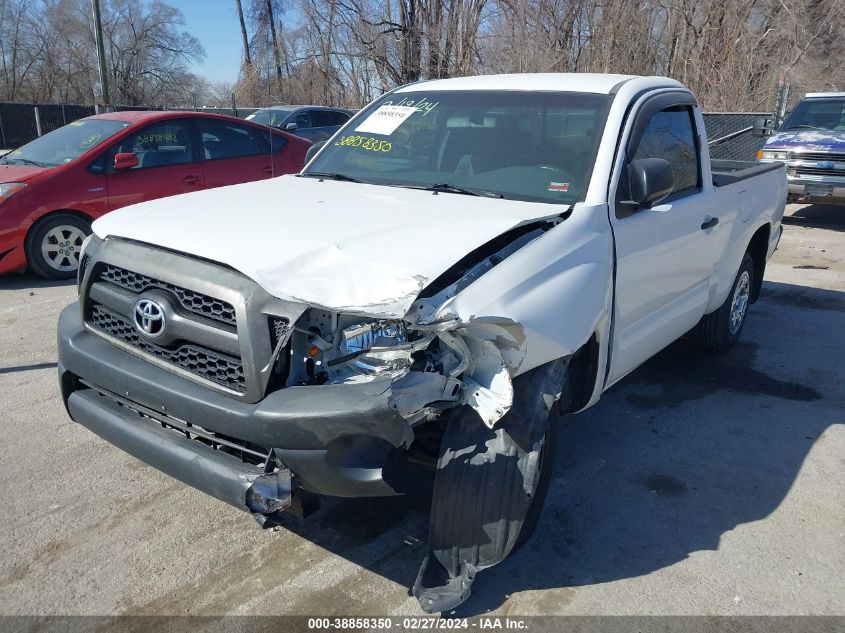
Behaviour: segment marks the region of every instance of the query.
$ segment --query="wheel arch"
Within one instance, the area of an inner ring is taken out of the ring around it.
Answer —
[[[32,271],[41,277],[50,278],[65,278],[69,276],[63,274],[57,277],[44,268],[42,264],[38,262],[35,253],[35,246],[33,242],[36,234],[44,224],[59,215],[68,215],[89,225],[89,228],[93,219],[89,214],[73,209],[59,209],[45,213],[27,227],[23,242],[23,255],[26,266]]]
[[[767,223],[758,228],[750,240],[747,251],[751,255],[754,265],[754,274],[753,285],[751,291],[751,303],[756,302],[759,297],[762,285],[766,265],[769,242],[771,233],[771,225]]]
[[[565,414],[577,412],[585,408],[593,401],[598,382],[600,378],[599,371],[601,364],[601,347],[598,333],[594,332],[591,336],[569,359],[562,389],[559,408],[560,412]]]
[[[24,241],[25,250],[28,250],[32,236],[37,228],[53,217],[59,214],[66,214],[75,216],[90,224],[95,220],[92,216],[84,212],[74,209],[57,209],[43,214],[33,221],[27,229]]]

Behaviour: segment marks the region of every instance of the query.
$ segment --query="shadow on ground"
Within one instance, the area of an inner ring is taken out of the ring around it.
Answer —
[[[791,207],[783,219],[784,224],[806,226],[821,227],[839,231],[845,231],[845,206],[840,206],[815,204]]]
[[[764,299],[756,305],[742,342],[726,354],[709,354],[685,340],[676,342],[606,393],[601,402],[585,413],[568,418],[559,438],[553,479],[538,530],[526,546],[498,566],[482,572],[475,581],[472,598],[455,613],[462,617],[497,609],[515,591],[572,587],[640,576],[683,560],[695,551],[717,549],[722,535],[739,525],[766,517],[781,505],[814,441],[833,423],[819,386],[786,380],[766,372],[801,376],[800,370],[780,371],[769,355],[758,363],[759,343],[778,346],[778,338],[803,335],[800,316],[805,310],[845,311],[845,293],[767,282]],[[422,494],[393,499],[327,500],[319,514],[304,524],[291,521],[288,527],[316,544],[409,588],[425,553],[429,500],[422,485]],[[778,335],[773,337],[766,328],[777,323]],[[376,541],[382,555],[373,555]]]
[[[0,291],[7,290],[17,290],[47,288],[59,287],[72,285],[76,283],[75,278],[64,280],[50,280],[42,278],[28,271],[23,273],[16,272],[0,275]]]
[[[35,370],[57,368],[57,362],[45,362],[34,364],[22,365],[7,367],[0,367],[0,375],[4,374],[24,372]]]

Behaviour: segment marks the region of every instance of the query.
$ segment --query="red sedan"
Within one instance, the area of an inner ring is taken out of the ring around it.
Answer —
[[[228,116],[194,112],[116,112],[81,119],[41,137],[0,158],[0,274],[27,266],[36,273],[46,278],[69,278],[75,275],[82,241],[91,232],[90,223],[105,213],[130,204],[203,189],[247,182],[300,171],[310,143],[293,135]]]

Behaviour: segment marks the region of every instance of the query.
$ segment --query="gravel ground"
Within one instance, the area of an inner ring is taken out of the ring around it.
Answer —
[[[526,547],[503,564],[479,575],[472,600],[458,613],[539,614],[845,614],[845,360],[845,208],[792,207],[781,245],[768,269],[761,301],[753,306],[740,345],[724,356],[704,354],[684,341],[677,342],[617,385],[591,411],[569,418],[559,440],[553,480],[538,531]],[[325,500],[319,513],[303,523],[292,518],[281,531],[261,531],[248,516],[168,478],[107,444],[66,417],[57,388],[55,326],[58,311],[75,298],[74,285],[46,283],[26,274],[0,278],[0,402],[6,431],[0,444],[0,614],[363,614],[421,614],[409,591],[424,553],[427,525],[426,499]]]

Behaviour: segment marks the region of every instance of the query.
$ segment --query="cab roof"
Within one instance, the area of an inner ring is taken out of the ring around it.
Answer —
[[[396,93],[415,92],[422,90],[442,91],[485,90],[538,91],[591,93],[598,94],[611,94],[616,92],[622,84],[635,79],[652,80],[647,82],[655,87],[676,87],[681,86],[677,81],[663,77],[642,77],[634,75],[583,73],[528,73],[524,74],[510,74],[486,75],[425,81],[409,84],[399,89]]]
[[[103,113],[85,117],[88,119],[95,119],[112,120],[126,122],[134,124],[139,123],[144,123],[160,119],[166,119],[176,117],[218,117],[236,120],[241,120],[229,115],[225,115],[201,110],[197,111],[189,110],[183,111],[137,110],[129,110],[125,111],[120,111]]]

